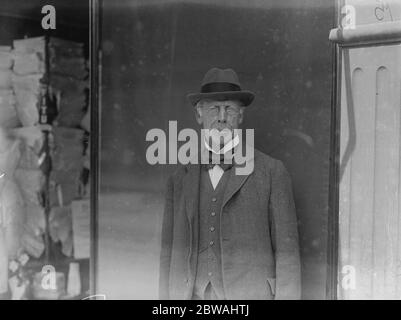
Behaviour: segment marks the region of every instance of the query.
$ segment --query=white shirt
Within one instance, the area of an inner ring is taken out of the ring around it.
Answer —
[[[209,176],[213,187],[215,190],[221,178],[224,173],[224,171],[219,165],[215,165],[213,168],[208,170]]]
[[[219,155],[224,154],[236,147],[239,143],[239,138],[237,134],[235,137],[222,148],[217,152],[212,149],[208,144],[206,140],[204,141],[206,149],[214,153]],[[215,190],[221,178],[224,173],[224,171],[218,164],[213,167],[213,168],[208,170],[209,176],[213,187]]]

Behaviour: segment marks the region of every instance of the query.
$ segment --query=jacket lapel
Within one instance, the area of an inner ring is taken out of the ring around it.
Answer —
[[[225,192],[223,200],[222,207],[223,208],[226,204],[243,185],[252,173],[245,175],[241,175],[237,174],[236,169],[239,166],[235,164],[230,171],[230,176]],[[248,157],[246,160],[246,165],[250,165],[250,162],[254,162],[254,157],[252,156],[253,157]]]
[[[242,186],[245,182],[249,176],[250,175],[236,175],[235,172],[235,168],[234,166],[231,170],[230,175],[224,195],[222,206],[223,208],[226,204],[233,196]]]
[[[200,165],[198,164],[186,165],[186,174],[183,179],[184,196],[185,206],[185,212],[188,218],[189,234],[188,244],[189,246],[187,261],[190,282],[188,287],[187,298],[189,299],[192,292],[192,288],[194,283],[197,260],[197,254],[192,254],[198,252],[199,240],[199,194],[200,172]]]
[[[184,195],[186,211],[189,221],[198,216],[199,187],[200,177],[200,165],[194,164],[185,166],[187,171],[184,177],[183,181]]]

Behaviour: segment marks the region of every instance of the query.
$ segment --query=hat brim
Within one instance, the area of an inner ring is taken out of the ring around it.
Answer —
[[[231,100],[238,100],[242,102],[244,106],[249,106],[253,101],[255,96],[253,92],[249,91],[226,91],[222,92],[200,93],[191,93],[187,95],[187,98],[194,107],[200,100],[206,99],[210,99],[218,101]]]

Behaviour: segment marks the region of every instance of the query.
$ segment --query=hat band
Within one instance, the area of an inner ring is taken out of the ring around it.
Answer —
[[[222,82],[212,82],[214,83],[209,83],[202,86],[201,89],[201,93],[210,93],[217,92],[236,91],[241,91],[241,90],[240,86],[237,85],[232,83]]]

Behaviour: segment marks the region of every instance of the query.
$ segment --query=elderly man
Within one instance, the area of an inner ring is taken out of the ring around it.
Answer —
[[[235,133],[242,122],[244,110],[250,105],[254,98],[253,92],[241,90],[237,74],[231,69],[224,69],[213,68],[205,74],[201,87],[201,93],[188,94],[188,99],[195,108],[196,121],[204,128],[219,133],[216,138],[211,134],[206,135],[200,157],[210,159],[207,164],[203,161],[180,166],[174,174],[168,179],[162,230],[162,247],[160,261],[160,299],[204,299],[209,300],[240,299],[300,299],[300,264],[297,225],[290,178],[282,163],[256,150],[245,160],[252,163],[253,171],[248,174],[238,174],[235,154],[242,141]],[[216,164],[216,159],[221,160],[220,164]],[[227,133],[232,136],[226,140]]]

